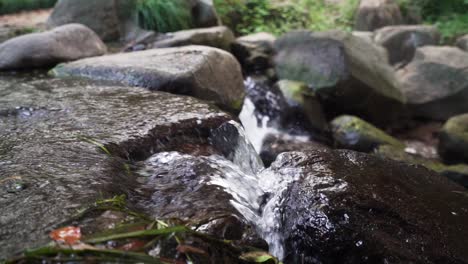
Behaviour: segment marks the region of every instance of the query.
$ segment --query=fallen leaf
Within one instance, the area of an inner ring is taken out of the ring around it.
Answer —
[[[249,252],[244,254],[240,256],[241,259],[249,262],[258,263],[264,263],[268,261],[271,261],[276,264],[279,263],[280,263],[277,259],[268,253],[259,251],[254,251],[256,252]]]
[[[130,242],[118,248],[119,250],[128,251],[136,251],[143,248],[146,244],[146,242],[141,240],[137,240]]]
[[[57,242],[61,242],[66,244],[71,245],[75,244],[79,242],[81,238],[81,230],[79,227],[69,226],[65,227],[54,230],[49,234],[50,238]]]

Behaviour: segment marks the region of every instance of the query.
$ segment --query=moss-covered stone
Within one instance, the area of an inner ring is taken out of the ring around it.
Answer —
[[[444,125],[440,134],[439,153],[444,160],[445,161],[452,164],[462,162],[468,162],[468,114],[464,114],[462,115],[456,116],[449,119]]]
[[[436,160],[432,160],[428,159],[415,155],[410,154],[405,152],[404,149],[399,148],[389,145],[383,145],[375,150],[375,154],[382,157],[391,159],[412,164],[419,165],[423,166],[440,174],[464,186],[464,187],[468,187],[468,164],[446,165]]]
[[[405,145],[395,138],[389,135],[380,129],[365,121],[355,116],[343,115],[332,120],[331,125],[332,130],[335,141],[338,147],[350,149],[365,152],[369,152],[381,145],[391,145],[395,147],[403,149]]]

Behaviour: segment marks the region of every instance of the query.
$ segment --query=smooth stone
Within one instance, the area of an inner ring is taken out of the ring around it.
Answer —
[[[463,162],[468,164],[468,114],[462,114],[451,118],[445,123],[442,129],[439,134],[439,141],[438,150],[441,157],[447,162],[451,164]]]
[[[354,29],[361,31],[373,31],[380,28],[387,26],[394,25],[403,24],[404,22],[399,6],[394,0],[361,0],[358,8],[355,14],[355,20]]]

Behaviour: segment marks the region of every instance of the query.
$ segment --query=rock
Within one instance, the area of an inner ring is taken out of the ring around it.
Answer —
[[[359,37],[371,43],[375,42],[374,41],[374,32],[368,31],[353,31],[352,34],[354,36]]]
[[[217,14],[216,9],[214,5],[213,0],[189,0],[192,8],[192,18],[194,23],[196,27],[214,27],[220,25],[220,20]]]
[[[395,147],[390,145],[382,145],[375,150],[375,154],[381,157],[403,162],[410,164],[419,165],[423,166],[440,174],[465,187],[468,188],[468,165],[464,164],[450,165],[446,165],[437,160],[433,160],[422,157],[421,156],[406,152],[404,149]]]
[[[468,66],[468,54],[457,48],[445,46],[444,47],[426,46],[417,49],[413,61],[396,73],[402,84],[402,90],[406,97],[411,110],[414,116],[435,120],[445,120],[455,115],[468,112],[468,106],[465,101],[468,100],[468,75],[466,74]]]
[[[277,84],[288,104],[291,112],[286,119],[290,121],[298,117],[303,116],[302,119],[309,124],[311,131],[320,132],[325,132],[329,131],[328,124],[320,102],[315,93],[304,83],[286,80],[280,80]]]
[[[303,137],[293,137],[284,135],[272,134],[265,137],[260,154],[260,156],[263,162],[267,167],[271,165],[276,159],[279,154],[286,152],[298,151],[301,152],[325,148],[329,147],[321,143],[309,140]]]
[[[435,173],[423,168],[350,151],[320,150],[302,153],[295,152],[282,154],[271,167],[283,174],[298,174],[302,176],[284,192],[283,203],[279,205],[280,216],[282,220],[281,233],[284,237],[285,253],[284,263],[459,263],[468,262],[468,256],[464,240],[468,233],[467,223],[468,219],[468,198],[464,188]]]
[[[104,41],[115,41],[126,37],[127,33],[133,30],[136,26],[133,19],[135,8],[134,10],[133,1],[123,0],[101,0],[97,1],[79,0],[59,0],[56,4],[50,17],[47,22],[47,26],[51,28],[71,23],[78,23],[86,25],[99,35]]]
[[[390,145],[401,148],[406,147],[403,143],[363,120],[353,116],[343,115],[345,116],[340,116],[331,121],[331,127],[336,144],[341,148],[345,148],[365,152],[369,152],[381,145]]]
[[[361,0],[357,11],[355,15],[355,22],[354,29],[362,31],[372,31],[386,26],[403,24],[404,23],[402,15],[399,7],[395,0]]]
[[[0,259],[9,257],[22,250],[39,246],[49,241],[48,232],[71,220],[78,210],[85,208],[98,199],[113,197],[118,190],[125,187],[119,179],[135,180],[128,176],[128,162],[143,160],[160,151],[177,151],[193,154],[208,144],[209,131],[230,120],[230,116],[213,107],[194,98],[125,87],[98,86],[82,80],[42,79],[0,77],[0,84],[0,155],[0,205],[2,212],[0,219]],[[11,185],[11,180],[16,181],[12,193],[6,185]]]
[[[456,44],[457,47],[465,51],[468,51],[468,35],[465,35],[457,39]]]
[[[468,163],[468,114],[462,114],[451,118],[445,123],[439,135],[440,140],[438,149],[440,156],[447,162],[452,163],[459,163],[463,162]]]
[[[87,59],[57,66],[52,72],[57,77],[76,76],[99,80],[113,81],[127,85],[143,87],[153,90],[158,90],[181,94],[185,94],[207,100],[212,100],[225,109],[230,110],[241,109],[244,96],[244,86],[240,66],[232,55],[219,49],[199,46],[188,46],[177,48],[157,49],[128,53],[111,55]]]
[[[222,49],[228,51],[231,49],[231,45],[235,40],[233,32],[228,28],[224,26],[220,26],[216,27],[195,29],[179,31],[163,35],[152,44],[150,44],[149,48],[160,48],[175,47],[191,45],[197,45],[208,46]]]
[[[272,67],[273,66],[272,59],[274,51],[274,47],[273,47],[276,37],[269,33],[262,32],[240,37],[232,44],[232,51],[235,56],[239,61],[246,72],[250,74],[255,73],[263,72]]]
[[[278,78],[306,82],[321,97],[326,111],[331,117],[341,114],[347,113],[361,116],[377,124],[384,125],[390,120],[397,119],[398,111],[405,99],[400,90],[399,83],[392,68],[386,62],[386,51],[363,39],[341,31],[332,31],[317,33],[304,31],[289,33],[277,40],[275,46],[277,53],[275,60]]]
[[[380,45],[384,46],[387,50],[389,55],[389,61],[391,65],[400,64],[407,64],[413,59],[415,52],[418,47],[438,44],[440,40],[440,33],[436,27],[423,25],[406,25],[402,26],[391,26],[382,28],[376,31],[375,36],[375,42]]]
[[[0,46],[0,56],[2,59],[0,62],[0,70],[11,70],[53,66],[61,62],[70,61],[88,57],[97,56],[105,54],[107,49],[105,45],[93,31],[83,25],[77,24],[69,24],[47,32],[39,33],[32,33],[17,37],[4,42]]]

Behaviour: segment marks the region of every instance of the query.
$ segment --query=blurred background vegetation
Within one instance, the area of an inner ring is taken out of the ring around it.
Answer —
[[[223,23],[231,28],[238,34],[244,34],[267,31],[278,35],[293,29],[327,30],[332,29],[352,30],[354,12],[359,4],[359,0],[342,0],[341,4],[335,5],[326,4],[324,0],[213,0]],[[442,33],[444,42],[448,42],[461,35],[468,33],[468,0],[396,0],[401,7],[403,13],[416,12],[423,18],[424,23],[437,25]],[[141,26],[147,29],[156,30],[160,32],[167,32],[190,28],[192,24],[188,0],[135,0],[137,3],[138,19]],[[21,11],[52,7],[57,0],[0,0],[0,14],[13,13]]]

